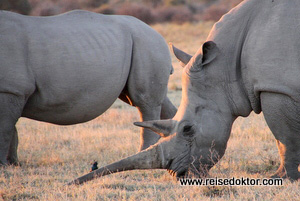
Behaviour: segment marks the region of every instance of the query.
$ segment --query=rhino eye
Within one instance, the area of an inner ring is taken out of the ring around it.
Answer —
[[[186,125],[188,126],[184,126],[183,131],[184,133],[189,132],[191,131],[192,127],[193,126]]]
[[[194,135],[194,131],[193,126],[192,126],[186,125],[188,126],[184,126],[183,129],[183,136],[188,137],[193,137]]]

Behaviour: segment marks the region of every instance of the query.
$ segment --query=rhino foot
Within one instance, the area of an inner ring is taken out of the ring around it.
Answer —
[[[270,177],[272,178],[287,178],[287,175],[285,170],[283,169],[279,169],[281,170],[277,170],[277,172]]]
[[[12,159],[8,158],[8,165],[19,166],[21,166],[21,163],[17,160],[19,159]]]
[[[18,134],[16,128],[14,128],[14,132],[11,140],[9,149],[7,159],[9,165],[12,165],[19,166],[20,164],[18,160],[17,150],[18,146]]]
[[[271,176],[271,178],[281,178],[285,179],[287,178],[291,180],[291,181],[295,181],[300,180],[300,173],[297,168],[296,170],[292,169],[292,170],[284,168],[283,166],[280,166],[278,170],[277,169],[276,173]]]
[[[8,159],[4,161],[0,161],[0,167],[11,166],[9,165],[16,166],[21,166],[21,163],[16,159],[12,159],[8,158]]]

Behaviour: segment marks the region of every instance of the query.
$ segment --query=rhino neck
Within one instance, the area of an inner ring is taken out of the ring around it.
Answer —
[[[216,23],[208,36],[207,41],[214,41],[220,49],[221,53],[218,59],[219,65],[216,65],[210,70],[219,73],[218,77],[221,77],[226,84],[225,88],[227,92],[228,99],[231,103],[232,110],[234,116],[248,116],[252,110],[257,111],[257,105],[256,103],[246,89],[247,87],[242,75],[242,54],[249,27],[251,27],[251,23],[256,11],[260,1],[254,0],[246,0],[233,9],[227,14],[222,17],[219,22]]]

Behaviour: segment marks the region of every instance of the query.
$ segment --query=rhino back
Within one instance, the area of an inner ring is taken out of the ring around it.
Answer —
[[[18,79],[9,79],[14,80],[10,88],[19,89],[20,87],[20,77],[25,77],[23,82],[30,86],[30,90],[18,92],[21,93],[29,93],[34,88],[34,92],[30,97],[24,109],[23,116],[44,121],[61,124],[69,124],[83,122],[94,118],[105,111],[114,101],[119,95],[126,83],[131,64],[132,44],[131,32],[125,25],[130,22],[127,18],[116,16],[110,17],[84,11],[74,11],[62,15],[51,17],[27,17],[15,14],[5,13],[6,17],[10,19],[11,23],[7,25],[6,34],[2,35],[0,40],[1,44],[9,50],[2,50],[2,59],[9,59],[2,67],[5,72],[8,69],[16,69],[13,76]],[[22,56],[23,60],[16,62],[14,57],[10,56],[11,53]],[[17,32],[19,37],[14,37],[13,33]],[[59,119],[57,114],[60,114]]]
[[[299,58],[300,52],[300,12],[299,14],[300,5],[300,1],[260,1],[260,8],[253,19],[245,40],[242,56],[244,67],[243,73],[247,83],[251,83],[251,87],[249,87],[258,98],[261,91],[266,91],[285,94],[297,100],[300,100],[300,56]]]

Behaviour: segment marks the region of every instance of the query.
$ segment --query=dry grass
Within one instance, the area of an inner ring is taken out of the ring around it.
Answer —
[[[139,129],[133,126],[131,122],[138,121],[138,113],[134,108],[117,101],[112,108],[100,117],[88,123],[62,127],[21,118],[17,125],[20,140],[19,151],[19,158],[23,167],[8,167],[0,169],[0,199],[9,200],[300,200],[300,182],[291,183],[285,179],[284,186],[278,187],[183,187],[165,171],[161,170],[135,171],[120,173],[104,177],[85,184],[81,186],[75,186],[65,187],[64,184],[74,178],[88,172],[92,161],[97,160],[100,166],[110,163],[137,152],[139,141]],[[249,118],[239,118],[234,124],[226,153],[223,159],[210,171],[211,177],[239,177],[262,178],[274,173],[279,162],[277,151],[273,136],[266,125],[262,115],[256,115],[252,114]],[[167,41],[171,41],[179,47],[188,52],[193,54],[204,40],[213,23],[197,24],[185,24],[181,26],[169,24],[155,25],[154,28],[164,35]],[[169,95],[174,103],[178,106],[180,101],[180,90],[172,90],[174,85],[180,89],[180,79],[181,69],[174,58],[175,72],[170,81],[170,90]]]

